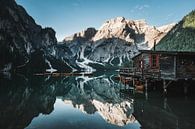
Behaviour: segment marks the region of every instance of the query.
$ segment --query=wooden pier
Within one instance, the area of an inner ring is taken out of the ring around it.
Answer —
[[[120,77],[126,78],[126,79],[130,78],[132,79],[128,81],[132,81],[133,85],[133,86],[138,88],[138,86],[135,82],[141,82],[143,83],[139,85],[143,85],[145,90],[147,91],[148,86],[148,82],[153,82],[157,81],[162,82],[164,93],[167,93],[167,88],[174,82],[181,80],[188,82],[187,81],[195,80],[195,52],[176,52],[158,51],[146,50],[142,50],[138,55],[133,58],[133,67],[131,68],[124,68],[120,69],[119,73]]]
[[[50,73],[47,72],[43,73],[37,73],[33,75],[38,76],[50,76],[54,77],[67,76],[93,76],[93,73],[56,73],[58,72]]]

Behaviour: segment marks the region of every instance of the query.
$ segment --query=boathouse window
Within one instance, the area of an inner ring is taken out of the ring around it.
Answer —
[[[144,67],[144,61],[143,60],[139,60],[139,68],[143,69]]]
[[[150,66],[153,68],[155,68],[159,66],[158,62],[158,58],[159,59],[157,54],[152,54],[150,57]]]

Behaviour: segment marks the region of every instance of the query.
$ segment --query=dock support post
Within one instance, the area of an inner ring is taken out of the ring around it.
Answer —
[[[174,77],[177,78],[177,58],[178,57],[174,56]]]
[[[135,87],[135,79],[133,77],[132,84],[133,82],[133,87]]]
[[[126,78],[124,78],[125,90],[129,89],[127,87],[126,81]]]
[[[187,95],[188,91],[188,86],[184,86],[184,94]]]
[[[148,80],[146,78],[145,83],[145,88],[147,92],[148,86]]]
[[[165,94],[167,94],[167,91],[166,80],[163,80],[163,89]]]
[[[184,81],[183,88],[184,86],[184,95],[187,96],[188,92],[188,85],[187,81]]]
[[[133,90],[133,94],[135,94],[135,78],[132,78],[132,85],[134,89]]]
[[[167,108],[167,98],[165,96],[163,106],[166,111]]]
[[[147,101],[148,99],[148,80],[146,78],[145,83],[145,97]]]

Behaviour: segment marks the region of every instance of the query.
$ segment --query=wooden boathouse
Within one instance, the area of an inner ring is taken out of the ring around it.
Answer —
[[[138,55],[133,58],[133,63],[134,75],[141,76],[143,76],[147,78],[152,78],[169,80],[173,80],[186,79],[184,80],[191,79],[195,79],[195,52],[182,52],[162,51],[156,51],[146,50],[142,50]]]
[[[158,81],[163,80],[163,85],[165,89],[169,85],[171,81],[186,80],[195,80],[195,52],[184,52],[164,51],[145,50],[141,50],[139,54],[132,58],[133,62],[133,68],[127,69],[121,69],[120,71],[120,75],[122,76],[126,76],[134,78],[138,78],[144,80],[154,80]]]

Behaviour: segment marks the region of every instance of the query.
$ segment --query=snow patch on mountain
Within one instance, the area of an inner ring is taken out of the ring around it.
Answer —
[[[157,27],[148,25],[146,21],[142,19],[140,20],[129,20],[122,17],[118,17],[107,21],[101,26],[99,30],[93,28],[89,28],[81,32],[76,33],[71,36],[64,39],[64,44],[70,49],[71,53],[73,53],[72,57],[75,57],[75,61],[78,66],[84,71],[92,72],[96,70],[89,64],[94,64],[103,66],[103,68],[107,64],[111,66],[121,66],[130,61],[132,57],[136,55],[140,49],[143,50],[150,50],[153,46],[155,41],[158,43],[159,40],[164,37],[165,34],[172,28],[174,24],[167,25],[162,27]]]
[[[45,61],[49,66],[49,69],[46,69],[46,72],[48,72],[52,73],[57,71],[57,70],[53,68],[50,62],[50,60],[49,62],[46,58]]]

